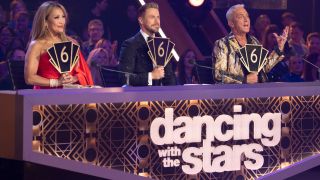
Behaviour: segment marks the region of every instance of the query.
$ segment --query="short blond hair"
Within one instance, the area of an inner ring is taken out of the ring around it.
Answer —
[[[107,58],[105,59],[107,64],[110,62],[110,54],[106,49],[102,48],[96,48],[94,49],[90,52],[88,57],[87,60],[87,64],[91,67],[95,66],[96,65],[97,65],[95,61],[97,59],[95,59],[97,55],[101,52],[103,52],[106,56]],[[101,65],[100,63],[99,65]]]

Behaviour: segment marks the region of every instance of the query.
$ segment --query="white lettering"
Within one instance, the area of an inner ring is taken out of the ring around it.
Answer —
[[[159,117],[153,120],[150,127],[150,136],[154,144],[158,145],[171,144],[173,143],[173,109],[171,108],[166,108],[165,111],[165,118],[161,118]],[[160,127],[163,126],[165,130],[164,135],[163,137],[160,137]]]
[[[246,114],[235,114],[232,116],[224,114],[217,116],[216,119],[209,115],[191,117],[185,116],[181,116],[174,119],[174,110],[171,108],[165,108],[165,118],[159,117],[154,119],[151,124],[150,129],[150,136],[153,143],[157,145],[166,145],[190,143],[202,143],[202,147],[188,147],[182,150],[176,146],[172,147],[167,147],[167,149],[158,150],[158,154],[162,159],[163,167],[177,167],[181,165],[183,171],[187,174],[197,174],[202,170],[209,173],[215,172],[234,171],[240,170],[242,160],[244,165],[247,169],[256,170],[262,167],[264,162],[264,157],[258,153],[263,151],[263,146],[275,146],[280,142],[281,134],[281,113],[265,113],[262,116],[256,113]],[[236,141],[241,140],[249,140],[252,134],[253,138],[261,140],[261,145],[256,143],[229,146],[227,145],[221,145],[214,147],[211,143],[215,141],[226,142],[232,140]],[[241,104],[234,107],[234,113],[240,113],[242,110]],[[182,156],[183,163],[177,158],[172,160],[171,157]]]
[[[262,167],[264,161],[263,156],[253,151],[259,152],[263,151],[262,146],[254,143],[252,144],[235,145],[231,147],[226,145],[222,145],[215,147],[210,146],[207,142],[202,145],[204,146],[199,148],[193,147],[189,147],[184,150],[182,154],[182,158],[186,165],[182,165],[182,170],[187,174],[197,174],[202,170],[208,173],[230,171],[235,171],[240,170],[241,166],[241,159],[246,157],[250,159],[245,161],[244,162],[245,167],[249,169],[256,170]],[[202,160],[198,157],[202,155]]]
[[[187,148],[183,151],[182,158],[184,161],[185,162],[191,164],[189,165],[182,165],[182,170],[187,174],[196,174],[200,172],[202,168],[202,160],[193,156],[197,156],[202,155],[202,153],[200,149],[195,147],[190,147],[188,148]]]

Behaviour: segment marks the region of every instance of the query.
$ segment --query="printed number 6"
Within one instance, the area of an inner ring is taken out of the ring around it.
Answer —
[[[163,46],[163,42],[162,41],[158,48],[158,55],[161,57],[165,56],[164,55],[164,48],[161,46]]]
[[[65,52],[66,46],[64,46],[61,53],[61,59],[63,63],[66,63],[68,61],[69,57],[67,53]]]
[[[255,53],[256,49],[254,49],[251,53],[251,54],[250,58],[252,63],[256,63],[258,59],[257,55]]]

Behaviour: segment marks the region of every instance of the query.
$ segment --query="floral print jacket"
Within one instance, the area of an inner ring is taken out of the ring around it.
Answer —
[[[216,41],[213,51],[213,57],[216,58],[212,61],[216,63],[214,63],[215,73],[215,81],[218,83],[246,83],[246,76],[249,72],[245,69],[240,60],[240,55],[238,51],[241,48],[234,35],[231,32],[229,35],[220,39]],[[280,54],[278,49],[277,53],[274,49],[274,51],[270,52],[267,58],[267,62],[264,68],[260,72],[258,76],[259,82],[266,82],[267,78],[266,74],[280,61],[285,57]],[[260,44],[258,40],[254,36],[247,35],[248,44]]]

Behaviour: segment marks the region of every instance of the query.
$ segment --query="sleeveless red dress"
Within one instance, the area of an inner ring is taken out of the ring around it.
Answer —
[[[79,53],[79,58],[78,62],[70,73],[73,77],[74,76],[76,75],[78,79],[78,83],[81,85],[93,85],[93,81],[92,78],[91,73],[85,60],[82,54],[83,53]],[[49,61],[50,57],[48,53],[46,52],[42,54],[41,54],[40,58],[39,63],[37,74],[38,75],[45,78],[52,79],[58,79],[61,75],[54,67]],[[51,87],[47,86],[34,86],[34,89],[52,89]],[[60,87],[54,87],[57,88],[62,88],[62,86]]]

